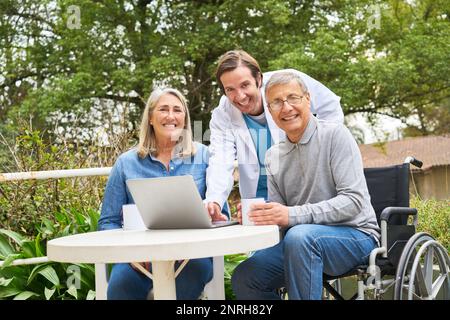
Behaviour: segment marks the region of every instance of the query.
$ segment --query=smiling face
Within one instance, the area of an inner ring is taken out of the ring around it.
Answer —
[[[247,67],[241,65],[233,70],[223,73],[220,79],[226,95],[234,106],[244,113],[252,115],[257,115],[262,114],[263,110],[262,99],[260,89],[261,83],[261,79],[256,80],[252,75],[251,70]]]
[[[308,93],[303,93],[303,91],[299,84],[294,79],[288,83],[275,85],[269,88],[266,93],[266,97],[269,104],[277,100],[286,100],[289,97],[303,97],[298,105],[291,105],[286,101],[284,101],[280,109],[278,110],[273,110],[269,107],[273,119],[279,128],[285,131],[290,141],[294,143],[299,141],[303,134],[309,121],[310,115],[310,98]]]
[[[166,143],[169,141],[176,143],[182,132],[185,127],[186,111],[181,101],[174,95],[168,93],[163,95],[162,95],[156,104],[149,119],[150,123],[154,130],[157,143]]]

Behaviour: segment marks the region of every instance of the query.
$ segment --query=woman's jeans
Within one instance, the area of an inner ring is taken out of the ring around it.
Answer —
[[[374,238],[352,227],[307,224],[303,225],[296,225],[288,230],[283,240],[275,246],[255,252],[251,257],[237,266],[232,277],[232,286],[237,299],[281,299],[277,292],[279,288],[286,287],[289,299],[314,300],[320,300],[322,296],[323,283],[322,285],[323,273],[334,276],[341,275],[362,264],[367,264],[370,253],[376,246],[376,242]]]
[[[134,270],[129,263],[114,264],[108,284],[107,295],[107,300],[146,300],[149,292],[153,287],[153,281],[138,271]],[[184,300],[193,300],[198,299],[204,289],[204,286],[212,279],[213,273],[213,269],[212,258],[203,258],[199,259],[191,259],[176,278],[176,289],[177,299]],[[176,267],[180,264],[176,262]]]

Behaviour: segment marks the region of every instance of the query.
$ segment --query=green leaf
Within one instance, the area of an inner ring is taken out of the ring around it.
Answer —
[[[69,287],[67,291],[67,293],[74,297],[76,300],[77,298],[77,291],[76,287],[72,285],[72,286]]]
[[[39,273],[41,271],[49,266],[49,263],[44,263],[46,264],[37,265],[35,266],[28,277],[27,284],[27,286],[30,285],[30,284]]]
[[[9,243],[7,239],[0,234],[0,258],[3,259],[10,254],[14,253],[14,249],[12,247]]]
[[[52,266],[48,265],[47,267],[37,273],[41,274],[43,276],[53,284],[56,286],[58,286],[60,285],[60,281],[58,276],[56,272]]]
[[[36,256],[44,256],[44,254],[41,249],[41,234],[39,233],[36,237],[34,243],[35,244]]]
[[[96,292],[92,290],[89,290],[86,297],[86,300],[94,300],[96,296]]]
[[[0,279],[0,286],[6,287],[12,282],[14,278],[4,279],[6,278],[2,277]]]
[[[17,244],[21,246],[25,238],[19,234],[13,231],[4,229],[0,229],[0,233],[1,233],[7,236],[11,239],[15,241]]]
[[[21,251],[25,259],[26,258],[30,258],[37,257],[38,255],[36,252],[35,244],[34,241],[24,241],[21,249],[22,249]]]
[[[52,234],[56,231],[55,230],[52,220],[51,222],[48,218],[44,218],[43,217],[42,222],[44,225],[44,229],[43,227],[44,233],[48,234]]]
[[[78,225],[82,225],[84,224],[86,219],[85,218],[82,213],[81,213],[77,211],[77,212],[74,213],[74,216],[76,221]]]
[[[69,222],[70,220],[67,214],[66,214],[62,212],[58,211],[54,213],[56,220],[61,224],[65,224]]]
[[[89,226],[90,224],[90,231],[96,231],[98,227],[98,220],[100,215],[98,211],[96,210],[89,209],[88,212],[90,219]]]
[[[0,287],[0,299],[3,298],[4,298],[17,295],[18,294],[23,291],[19,289],[14,287]]]
[[[49,289],[46,287],[45,286],[44,293],[46,300],[50,300],[54,293],[55,293],[56,289],[57,288]]]
[[[61,232],[61,236],[67,236],[71,234],[70,232],[71,226],[72,228],[72,223],[71,223],[65,227]]]
[[[13,300],[26,300],[33,296],[39,296],[39,294],[29,291],[24,291],[15,296]]]

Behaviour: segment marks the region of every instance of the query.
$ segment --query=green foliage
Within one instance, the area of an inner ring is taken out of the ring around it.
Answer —
[[[431,235],[447,249],[450,254],[450,204],[448,200],[436,200],[432,199],[426,200],[422,200],[418,197],[413,197],[411,200],[411,207],[417,208],[418,212],[418,226],[417,228],[418,232],[426,232]]]
[[[327,21],[311,28],[309,36],[302,34],[290,35],[292,41],[281,41],[283,50],[278,57],[269,60],[270,69],[293,67],[303,71],[324,83],[342,98],[341,102],[345,114],[364,112],[371,114],[384,114],[400,119],[424,135],[432,133],[439,134],[448,132],[448,119],[450,112],[448,99],[450,85],[448,76],[443,75],[450,71],[447,61],[450,41],[449,2],[424,0],[411,2],[394,0],[392,1],[349,1],[338,4],[327,12],[337,18],[334,23]],[[379,24],[371,28],[368,24],[375,19],[373,9],[379,9]],[[415,115],[416,123],[410,123],[406,120]],[[321,13],[315,13],[317,18]]]
[[[235,300],[236,298],[232,289],[231,281],[231,277],[236,266],[247,258],[247,254],[236,254],[232,255],[226,255],[224,258],[225,269],[224,274],[225,292],[225,296],[227,300]]]
[[[12,299],[16,300],[35,299],[57,300],[76,299],[93,299],[95,295],[95,273],[93,265],[83,264],[70,264],[50,262],[34,265],[11,266],[14,260],[46,256],[46,241],[50,239],[82,232],[96,231],[99,212],[90,211],[87,215],[73,210],[70,214],[62,214],[57,217],[57,224],[45,219],[39,227],[37,236],[33,239],[21,235],[10,230],[0,229],[0,258],[4,263],[0,270],[0,299]]]
[[[36,235],[36,227],[39,231],[41,223],[45,223],[48,229],[50,225],[65,223],[75,223],[83,220],[81,215],[89,217],[94,221],[93,214],[100,206],[107,177],[90,177],[80,178],[72,178],[37,180],[24,180],[2,183],[0,185],[0,228],[18,231],[30,236]],[[6,165],[4,171],[8,172],[37,171],[72,169],[83,167],[92,167],[111,166],[115,159],[117,154],[123,150],[124,146],[119,146],[114,150],[107,148],[101,149],[90,146],[85,148],[69,143],[54,144],[50,142],[44,142],[43,134],[38,131],[24,128],[18,134],[13,145],[8,148],[13,151],[10,156],[15,161]],[[95,230],[84,230],[74,226],[76,232],[83,232]]]
[[[64,264],[51,262],[35,265],[10,266],[14,260],[46,256],[46,244],[49,239],[80,233],[96,231],[100,205],[105,184],[106,177],[85,178],[34,180],[11,182],[1,182],[0,187],[0,260],[5,260],[0,270],[0,299],[91,299],[95,298],[94,269],[92,265],[80,264]],[[37,171],[59,169],[71,169],[79,167],[93,167],[112,164],[118,152],[122,152],[123,145],[117,145],[117,150],[86,148],[71,144],[63,140],[58,144],[44,142],[43,133],[24,126],[18,133],[14,142],[7,147],[14,162],[8,164],[7,171]]]
[[[49,115],[65,111],[84,116],[94,108],[101,114],[95,121],[109,119],[124,103],[134,106],[129,121],[136,124],[153,85],[174,85],[187,95],[194,120],[209,121],[211,109],[216,106],[220,95],[214,80],[214,70],[218,57],[228,49],[242,48],[254,55],[264,70],[288,67],[304,71],[325,84],[340,96],[345,113],[365,112],[387,114],[405,121],[412,114],[420,124],[409,124],[421,134],[440,133],[449,128],[445,124],[449,114],[449,72],[448,55],[450,39],[449,2],[445,0],[428,0],[406,1],[401,0],[303,1],[278,0],[218,1],[149,0],[145,1],[74,1],[62,0],[37,2],[30,0],[15,1],[4,0],[0,10],[0,102],[0,123],[7,122],[14,127],[16,118],[31,117],[35,126],[42,128],[51,123]],[[76,5],[80,10],[80,25],[76,28],[68,28],[68,21],[74,16],[68,10],[69,5]],[[95,127],[94,118],[88,116],[84,128]],[[370,22],[379,18],[378,24],[371,26]],[[440,111],[438,116],[433,112],[437,107]]]

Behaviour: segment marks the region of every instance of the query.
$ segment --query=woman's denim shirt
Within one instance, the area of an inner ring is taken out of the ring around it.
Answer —
[[[169,167],[169,171],[162,162],[151,156],[148,156],[143,159],[139,158],[137,153],[137,149],[130,150],[120,155],[113,167],[106,186],[98,227],[99,230],[117,229],[122,227],[122,206],[125,204],[133,204],[134,201],[126,185],[126,179],[172,176],[192,175],[203,200],[205,198],[206,186],[206,171],[208,164],[208,150],[205,145],[195,142],[197,150],[195,156],[180,158],[174,158],[170,160]],[[149,190],[149,196],[151,196],[151,190]]]

